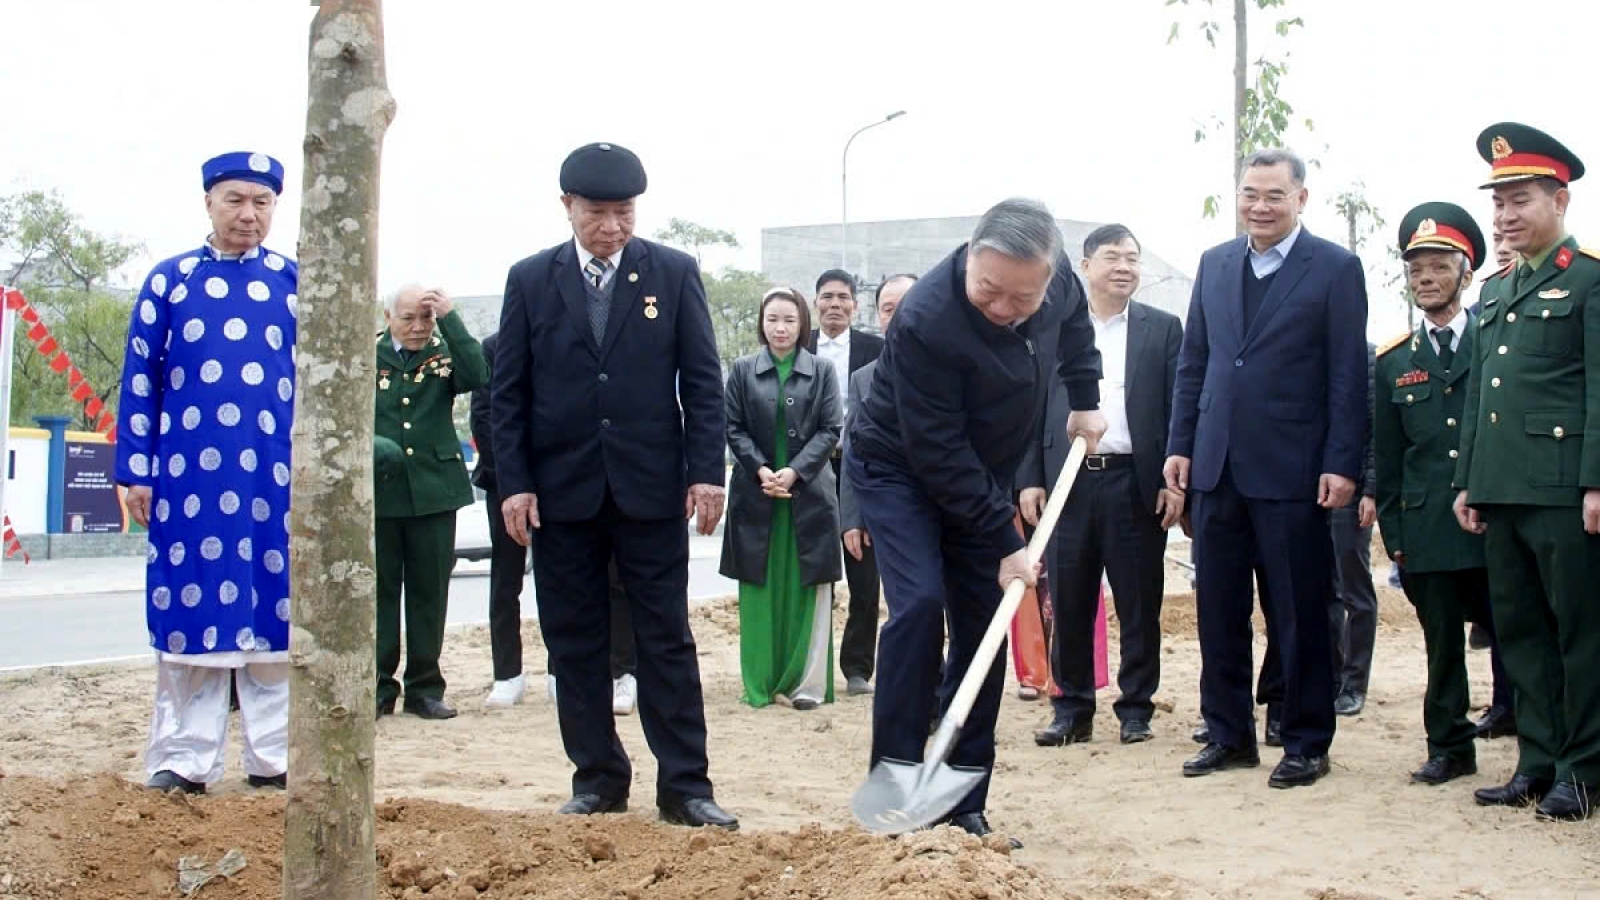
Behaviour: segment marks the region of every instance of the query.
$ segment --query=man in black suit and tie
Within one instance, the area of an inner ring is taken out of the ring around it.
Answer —
[[[856,311],[856,284],[853,275],[838,268],[825,271],[816,281],[818,331],[814,331],[809,351],[834,365],[840,390],[842,406],[847,420],[858,398],[852,390],[853,376],[865,366],[876,361],[883,348],[883,338],[853,327]],[[858,554],[847,552],[844,558],[846,579],[850,596],[849,609],[840,645],[839,663],[850,695],[872,694],[871,679],[874,671],[880,592],[876,560],[869,543],[862,542]],[[841,451],[836,445],[831,462],[837,484],[844,484],[839,472]]]
[[[1102,575],[1108,577],[1121,629],[1118,683],[1122,695],[1115,705],[1123,744],[1151,739],[1152,699],[1160,681],[1160,627],[1167,532],[1183,513],[1184,495],[1165,486],[1162,475],[1182,328],[1177,316],[1131,300],[1140,283],[1140,244],[1127,227],[1112,223],[1093,230],[1084,241],[1082,265],[1097,348],[1102,358],[1101,407],[1109,426],[1094,455],[1087,457],[1049,547],[1049,577],[1054,608],[1054,678],[1063,695],[1052,700],[1053,721],[1034,736],[1040,746],[1058,746],[1091,739],[1095,702],[1093,635]],[[1060,380],[1049,380],[1041,432],[1019,472],[1022,516],[1035,526],[1044,507],[1047,486],[1055,484],[1069,451],[1064,424],[1072,409]]]
[[[1308,233],[1298,221],[1307,199],[1304,162],[1288,151],[1270,148],[1246,157],[1240,175],[1237,208],[1246,235],[1205,252],[1195,279],[1176,382],[1165,478],[1170,489],[1190,491],[1197,570],[1197,614],[1202,653],[1201,704],[1210,742],[1183,767],[1190,777],[1259,764],[1252,714],[1252,569],[1259,563],[1266,624],[1281,655],[1285,684],[1281,733],[1285,754],[1268,781],[1273,788],[1310,785],[1329,772],[1328,751],[1335,731],[1334,690],[1328,609],[1333,600],[1333,552],[1327,511],[1347,506],[1355,495],[1367,431],[1366,294],[1362,265],[1354,253]]]
[[[576,769],[567,815],[625,811],[633,771],[613,723],[607,565],[613,558],[632,610],[641,724],[658,761],[656,803],[669,823],[737,828],[738,822],[715,803],[708,771],[702,689],[687,607],[688,535],[683,518],[693,514],[700,534],[711,534],[724,510],[724,424],[720,362],[700,274],[692,256],[633,236],[634,198],[645,191],[646,175],[636,155],[612,143],[581,146],[564,161],[559,182],[575,238],[516,263],[508,274],[492,384],[492,436],[507,531],[521,545],[539,530],[535,569],[539,619],[557,684],[557,707],[564,746]]]

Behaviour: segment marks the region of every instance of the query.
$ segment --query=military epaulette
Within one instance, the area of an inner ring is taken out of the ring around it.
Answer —
[[[1580,248],[1580,253],[1595,259],[1600,260],[1600,249],[1590,248]]]
[[[1488,277],[1490,279],[1500,278],[1506,276],[1513,272],[1518,262],[1515,259]]]
[[[1400,334],[1385,343],[1378,346],[1376,350],[1376,356],[1380,357],[1397,348],[1406,343],[1411,337],[1411,332],[1407,331]]]

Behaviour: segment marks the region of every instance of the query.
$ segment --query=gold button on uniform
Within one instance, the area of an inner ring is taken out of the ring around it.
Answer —
[[[1498,414],[1495,412],[1490,412],[1489,419],[1492,424],[1498,424]]]
[[[1406,400],[1408,404],[1414,403],[1414,395],[1410,394],[1406,394]]]
[[[408,447],[405,450],[406,456],[410,456],[414,455],[414,448]]]
[[[403,422],[403,429],[409,430],[412,426],[410,422]]]
[[[403,397],[401,401],[402,405],[407,405],[408,407],[410,401],[408,397]]]
[[[1548,319],[1550,316],[1550,309],[1544,309],[1541,314],[1541,318]]]
[[[1508,347],[1505,345],[1500,345],[1497,349],[1498,354],[1503,355],[1508,354]]]
[[[1490,381],[1492,386],[1497,388],[1501,386],[1501,380],[1499,377],[1495,377]]]
[[[1447,386],[1444,390],[1444,394],[1448,395],[1453,392],[1453,387]]]
[[[1517,316],[1514,312],[1509,312],[1506,316],[1506,322],[1511,323],[1516,322]]]
[[[1457,420],[1452,417],[1447,419],[1447,427],[1455,427],[1457,424]]]
[[[1457,459],[1459,455],[1458,450],[1452,448],[1449,452],[1449,458],[1453,459]]]
[[[1552,431],[1553,436],[1558,440],[1563,438],[1565,433],[1564,428],[1560,426],[1555,426]]]

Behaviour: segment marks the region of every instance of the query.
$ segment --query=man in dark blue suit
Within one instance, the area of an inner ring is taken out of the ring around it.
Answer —
[[[1328,611],[1333,595],[1333,554],[1327,513],[1351,502],[1362,467],[1367,417],[1367,301],[1362,264],[1353,253],[1308,233],[1298,221],[1307,199],[1304,162],[1286,150],[1257,151],[1244,160],[1238,191],[1238,215],[1246,235],[1205,252],[1196,275],[1176,380],[1165,478],[1169,488],[1195,492],[1189,500],[1196,548],[1198,626],[1202,653],[1201,704],[1211,742],[1183,767],[1190,777],[1259,764],[1251,710],[1252,574],[1257,562],[1264,580],[1262,598],[1267,626],[1281,656],[1285,685],[1281,731],[1285,754],[1268,781],[1275,788],[1312,784],[1329,771],[1328,752],[1336,728]]]
[[[608,665],[610,630],[607,567],[613,557],[631,608],[636,647],[640,721],[658,761],[657,806],[668,823],[738,827],[711,797],[700,674],[687,613],[688,535],[683,518],[695,514],[699,533],[709,535],[722,515],[724,500],[724,417],[720,365],[700,274],[691,256],[633,236],[635,198],[646,189],[645,173],[636,156],[619,145],[600,143],[574,150],[561,168],[562,197],[575,238],[514,264],[507,279],[492,386],[492,434],[507,530],[518,543],[528,544],[531,528],[540,531],[535,570],[539,618],[557,688],[557,707],[564,746],[575,767],[572,798],[560,812],[588,814],[626,810],[632,770],[612,723],[612,683]]]

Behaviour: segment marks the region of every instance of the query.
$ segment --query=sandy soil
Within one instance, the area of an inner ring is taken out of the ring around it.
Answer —
[[[729,600],[695,610],[718,799],[745,822],[740,835],[697,835],[653,823],[653,767],[635,716],[617,720],[636,763],[633,813],[580,823],[547,815],[568,795],[570,773],[542,681],[542,650],[531,622],[525,632],[533,691],[524,706],[490,714],[479,706],[491,680],[487,634],[482,628],[451,634],[444,659],[460,718],[440,724],[397,715],[378,725],[379,844],[387,897],[484,897],[982,897],[1170,900],[1208,898],[1387,898],[1600,898],[1600,824],[1541,824],[1529,810],[1483,810],[1472,804],[1471,788],[1505,780],[1515,759],[1512,740],[1480,743],[1480,774],[1437,789],[1408,784],[1407,773],[1424,760],[1420,702],[1426,673],[1421,636],[1404,596],[1382,587],[1382,618],[1369,703],[1362,716],[1341,720],[1332,776],[1310,789],[1274,792],[1265,783],[1278,752],[1264,748],[1263,768],[1186,781],[1178,767],[1196,749],[1187,736],[1199,717],[1192,595],[1170,594],[1164,619],[1164,674],[1154,741],[1125,748],[1117,743],[1111,691],[1103,692],[1095,741],[1066,748],[1036,748],[1030,734],[1048,718],[1048,707],[1007,696],[1000,721],[1001,748],[989,814],[995,826],[1027,842],[1011,857],[944,830],[905,841],[873,839],[851,826],[847,800],[865,773],[870,701],[851,697],[817,711],[751,710],[738,703],[737,613]],[[6,715],[0,735],[0,896],[97,900],[168,896],[179,855],[215,858],[237,846],[252,862],[234,883],[206,886],[198,896],[220,900],[277,896],[281,797],[249,791],[236,767],[210,796],[191,803],[134,790],[122,779],[143,780],[141,755],[152,687],[148,667],[44,672],[0,681]],[[1471,654],[1474,698],[1485,703],[1489,692],[1486,654]]]

